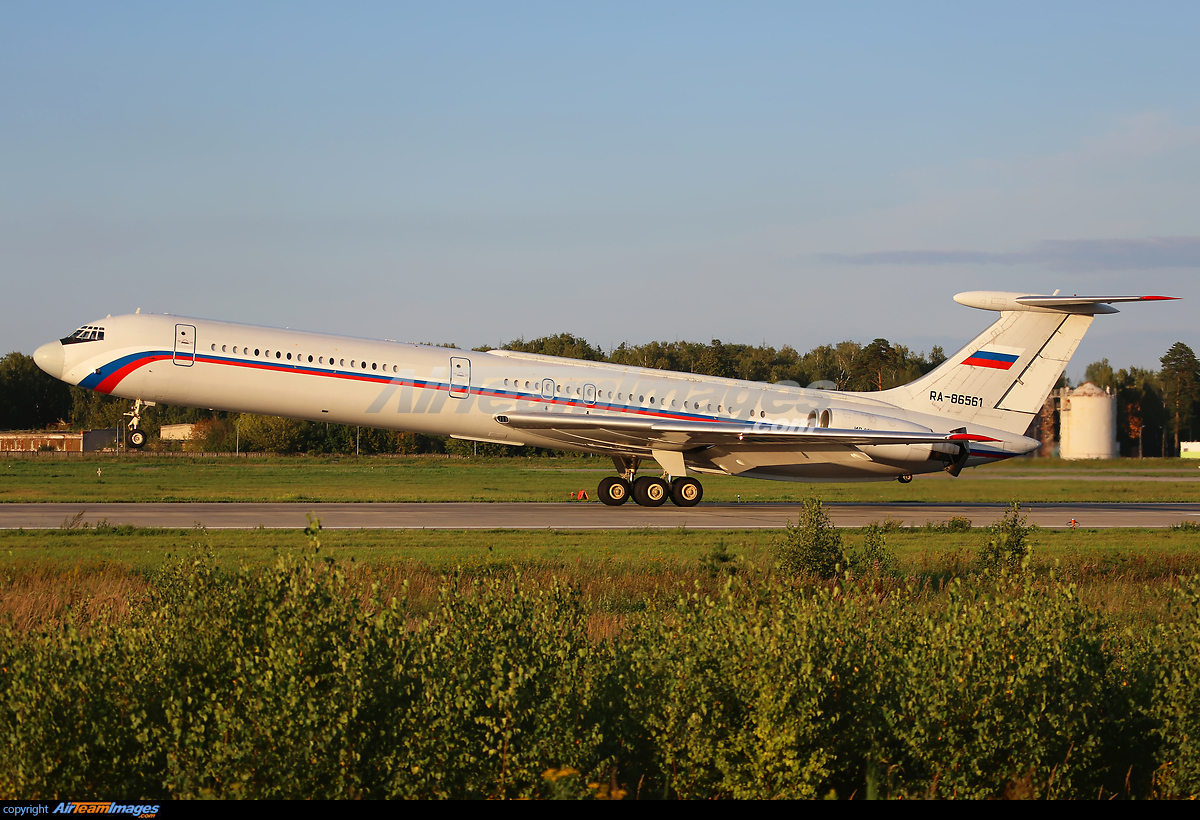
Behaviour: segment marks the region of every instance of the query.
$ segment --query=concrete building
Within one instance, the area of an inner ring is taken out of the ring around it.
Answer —
[[[1077,388],[1064,392],[1059,406],[1060,428],[1060,456],[1064,459],[1110,459],[1119,456],[1119,446],[1116,438],[1117,424],[1117,397],[1109,390],[1102,389],[1091,383],[1086,383]]]
[[[117,428],[102,429],[80,432],[0,432],[0,452],[34,452],[46,449],[62,452],[94,452],[116,448]]]
[[[197,426],[193,423],[180,424],[162,425],[160,429],[160,440],[165,441],[190,441]]]

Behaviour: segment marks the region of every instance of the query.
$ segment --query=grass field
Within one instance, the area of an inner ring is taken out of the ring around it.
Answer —
[[[592,496],[599,479],[613,471],[607,460],[598,458],[475,459],[379,458],[316,458],[226,459],[99,456],[67,459],[0,459],[0,502],[340,502],[567,501],[570,493],[584,489]],[[1030,502],[1200,502],[1200,472],[1194,462],[1177,459],[1118,460],[1098,462],[1063,462],[1056,459],[1023,459],[967,471],[957,480],[943,473],[918,477],[910,485],[888,482],[816,485],[723,477],[702,477],[707,501],[796,502],[811,496],[816,488],[824,501]]]
[[[1200,542],[1194,529],[1031,531],[1032,560],[1013,577],[982,571],[981,549],[994,532],[883,528],[895,561],[826,580],[787,571],[776,560],[784,531],[615,531],[175,530],[104,526],[0,533],[0,727],[13,742],[0,767],[0,797],[108,797],[108,792],[169,797],[859,797],[1195,797],[1200,791],[1196,758],[1197,588]],[[842,529],[843,544],[853,551],[868,537],[864,530]]]
[[[364,587],[375,582],[397,594],[405,587],[418,609],[433,602],[437,587],[449,576],[518,573],[538,584],[556,578],[580,584],[592,613],[603,619],[702,588],[712,592],[730,570],[742,574],[772,574],[780,530],[676,530],[630,531],[475,531],[322,530],[320,555],[353,567]],[[56,620],[68,606],[80,607],[100,618],[116,617],[127,610],[152,575],[180,558],[208,555],[225,571],[266,566],[284,555],[304,553],[312,547],[303,532],[103,527],[95,529],[0,531],[0,616],[7,614],[26,626]],[[1083,599],[1130,620],[1155,622],[1163,615],[1143,604],[1154,588],[1200,572],[1200,540],[1194,530],[1107,530],[1036,531],[1032,569],[1078,582]],[[949,532],[915,528],[890,531],[886,540],[898,559],[891,577],[941,587],[950,579],[977,571],[977,552],[988,536],[987,531]],[[847,547],[855,547],[865,536],[857,529],[842,530]]]

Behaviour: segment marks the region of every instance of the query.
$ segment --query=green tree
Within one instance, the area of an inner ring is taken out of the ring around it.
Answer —
[[[1154,371],[1136,367],[1118,371],[1115,378],[1118,403],[1118,440],[1123,444],[1125,454],[1139,457],[1159,453],[1165,416],[1162,389],[1158,374]]]
[[[940,345],[934,345],[931,349],[928,359],[925,372],[928,372],[943,363],[948,358]]]
[[[1176,342],[1160,360],[1162,367],[1161,376],[1171,429],[1174,436],[1174,456],[1179,454],[1181,437],[1185,431],[1190,434],[1196,404],[1200,387],[1200,364],[1191,348],[1181,342]]]
[[[904,357],[901,351],[893,346],[885,339],[877,338],[859,352],[854,361],[851,386],[851,390],[870,391],[880,391],[893,385],[896,374],[904,370]]]
[[[839,567],[847,566],[848,562],[840,532],[832,523],[819,500],[814,498],[804,500],[804,508],[796,524],[787,523],[783,540],[776,548],[776,557],[781,569],[787,573],[809,575],[826,579],[836,577]]]
[[[561,333],[556,335],[537,338],[527,342],[523,338],[509,342],[501,349],[594,361],[605,361],[604,351],[591,345],[585,340],[568,333]]]
[[[1107,358],[1089,364],[1085,370],[1085,382],[1090,382],[1096,386],[1105,389],[1111,388],[1116,390],[1118,386],[1116,375]]]
[[[721,378],[735,378],[734,369],[726,346],[718,339],[713,339],[710,344],[701,354],[696,366],[695,372]]]
[[[41,370],[31,357],[18,352],[13,352],[0,359],[0,429],[38,429],[71,416],[71,397],[68,385]]]

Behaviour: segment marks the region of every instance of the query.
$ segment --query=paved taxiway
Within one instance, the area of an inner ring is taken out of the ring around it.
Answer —
[[[105,521],[112,525],[175,528],[195,527],[249,529],[260,527],[290,529],[305,527],[310,512],[328,529],[629,529],[652,528],[730,529],[782,528],[788,520],[795,522],[801,508],[798,504],[705,504],[687,510],[669,505],[652,510],[629,504],[614,509],[593,503],[83,503],[0,504],[0,529],[56,528]],[[1031,504],[1023,507],[1031,522],[1047,528],[1066,528],[1074,518],[1082,528],[1138,527],[1169,527],[1184,521],[1200,523],[1200,503],[1072,504]],[[1004,504],[898,503],[832,503],[825,505],[833,522],[840,526],[858,526],[890,518],[915,527],[959,516],[970,519],[976,526],[986,526],[1001,517],[1007,508]]]

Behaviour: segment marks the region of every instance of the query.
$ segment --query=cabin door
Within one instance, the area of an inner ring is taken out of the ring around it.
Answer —
[[[175,324],[175,335],[173,361],[175,365],[189,367],[194,364],[196,348],[196,329],[193,325]]]
[[[470,359],[455,357],[450,358],[450,374],[449,395],[453,398],[464,398],[468,396],[470,391]]]

